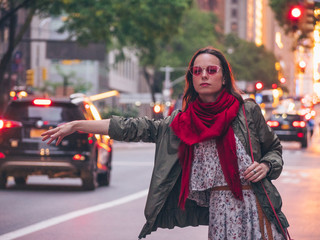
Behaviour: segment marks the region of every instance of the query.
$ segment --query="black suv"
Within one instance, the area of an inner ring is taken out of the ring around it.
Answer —
[[[83,189],[88,190],[93,190],[99,185],[107,186],[110,182],[110,178],[112,157],[112,141],[109,136],[88,134],[81,132],[76,132],[64,138],[60,145],[51,144],[49,145],[42,141],[41,134],[47,130],[69,121],[78,120],[97,120],[101,119],[97,110],[87,97],[81,94],[72,94],[70,98],[60,99],[36,98],[24,98],[16,100],[10,102],[0,120],[0,188],[5,188],[7,183],[7,176],[13,176],[15,183],[21,185],[26,184],[28,175],[46,175],[50,178],[61,178],[65,177],[72,178],[81,178]]]
[[[301,143],[301,148],[306,148],[308,144],[307,126],[307,122],[304,116],[302,115],[290,113],[273,113],[267,123],[274,131],[276,133],[280,140],[285,141],[296,141]]]

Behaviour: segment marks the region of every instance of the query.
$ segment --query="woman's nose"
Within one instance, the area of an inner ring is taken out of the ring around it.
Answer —
[[[202,73],[202,77],[207,77],[208,76],[205,68],[203,68],[202,71],[201,75]]]

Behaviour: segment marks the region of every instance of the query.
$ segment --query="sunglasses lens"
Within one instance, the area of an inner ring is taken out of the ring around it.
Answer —
[[[219,66],[211,65],[212,66],[207,66],[206,69],[206,73],[210,75],[216,74],[219,70]],[[202,67],[198,66],[193,66],[195,67],[192,67],[191,71],[192,75],[197,76],[201,75],[203,71]]]
[[[219,68],[217,67],[219,66],[208,66],[206,69],[207,73],[211,75],[217,73]]]
[[[196,66],[192,68],[192,74],[196,76],[200,75],[202,71],[202,68],[197,66]]]

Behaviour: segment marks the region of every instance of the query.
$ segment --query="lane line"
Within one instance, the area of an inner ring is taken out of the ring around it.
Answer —
[[[148,192],[148,189],[141,191],[135,193],[115,200],[101,204],[75,211],[45,220],[40,222],[20,229],[1,235],[0,236],[0,240],[10,240],[27,235],[28,234],[44,229],[61,223],[75,218],[103,210],[117,206],[133,201],[146,196]]]

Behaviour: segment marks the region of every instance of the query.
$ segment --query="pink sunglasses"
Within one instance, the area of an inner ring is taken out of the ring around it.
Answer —
[[[204,70],[205,70],[207,74],[212,75],[216,74],[220,69],[220,66],[214,65],[210,65],[206,67],[205,68],[200,66],[194,66],[189,70],[190,72],[193,76],[197,76],[201,75]]]

